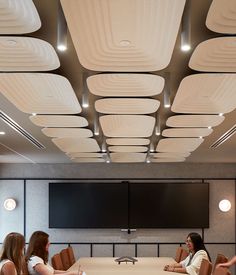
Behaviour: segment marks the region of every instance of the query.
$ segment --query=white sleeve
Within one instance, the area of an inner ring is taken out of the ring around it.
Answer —
[[[43,259],[37,256],[34,256],[30,258],[29,261],[30,266],[33,268],[38,264],[44,264],[44,263]]]
[[[190,265],[186,267],[186,270],[188,274],[193,275],[197,275],[199,272],[200,266],[203,259],[207,259],[208,261],[208,256],[206,252],[207,251],[201,250],[197,252],[194,256]]]
[[[182,265],[182,267],[186,267],[189,262],[191,255],[189,254],[184,260],[179,263]]]

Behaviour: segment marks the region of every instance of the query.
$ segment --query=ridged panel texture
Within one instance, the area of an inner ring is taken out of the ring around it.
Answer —
[[[162,131],[162,136],[167,137],[204,137],[210,135],[213,131],[212,129],[204,128],[174,128],[170,129],[166,129]]]
[[[214,115],[174,115],[176,116],[172,116],[167,119],[166,124],[169,127],[212,127],[217,126],[223,122],[225,118],[224,116]]]
[[[225,1],[221,0],[213,0],[207,15],[206,22],[206,26],[211,30],[215,32],[226,34],[235,34],[236,32],[236,1],[234,0],[229,0]]]
[[[107,116],[102,116],[99,118],[102,129],[105,136],[110,137],[150,137],[152,134],[154,127],[155,122],[155,118],[149,116],[141,115],[105,115]]]
[[[54,74],[30,73],[2,73],[0,76],[0,90],[3,95],[21,111],[26,113],[49,114],[75,114],[81,112],[81,108],[77,98],[71,85],[69,81],[65,77],[58,75]]]
[[[34,116],[30,116],[30,118],[31,122],[38,126],[43,127],[87,127],[88,125],[88,121],[83,117],[79,116],[75,116],[71,115],[72,116],[65,115],[67,116],[59,115],[36,115]]]
[[[148,145],[150,144],[150,140],[149,139],[139,138],[109,138],[111,139],[106,139],[106,143],[109,145]]]
[[[176,95],[172,106],[171,111],[178,113],[207,114],[211,114],[228,113],[232,111],[236,108],[236,94],[235,90],[236,84],[236,74],[215,74],[197,74],[188,76],[184,78],[181,82]]]
[[[110,153],[111,160],[112,162],[116,162],[121,163],[121,162],[125,163],[134,162],[145,162],[146,158],[146,154],[144,153]]]
[[[160,105],[160,101],[153,99],[144,99],[136,98],[138,99],[130,98],[108,98],[104,99],[100,99],[95,102],[95,108],[97,112],[107,114],[146,114],[153,113],[157,111]]]
[[[197,149],[201,144],[204,140],[200,138],[164,138],[166,139],[161,139],[158,143],[156,149],[157,152],[191,152]]]
[[[98,152],[101,150],[100,149],[96,140],[91,138],[78,138],[68,137],[65,137],[61,138],[53,138],[52,140],[55,145],[62,151],[67,153],[80,152]]]
[[[41,21],[37,11],[32,0],[0,0],[0,34],[22,34],[29,33],[33,32],[37,30],[41,27]]]
[[[164,78],[160,76],[156,75],[146,74],[125,74],[127,73],[120,74],[116,73],[112,74],[99,74],[87,77],[87,84],[89,89],[91,93],[98,96],[109,97],[140,97],[153,96],[157,95],[161,93],[164,87]]]
[[[47,42],[40,39],[25,37],[5,37],[0,37],[0,71],[47,71],[56,69],[60,66],[60,62],[58,57],[53,47]]]
[[[195,49],[190,59],[189,66],[191,68],[198,71],[209,72],[236,72],[236,37],[219,37],[221,38],[216,38],[205,41],[199,44]]]
[[[43,128],[42,131],[46,136],[51,137],[72,137],[85,138],[92,137],[93,135],[92,131],[88,129],[70,128]]]
[[[122,72],[153,71],[160,70],[168,66],[170,61],[178,32],[185,3],[185,0],[118,0],[120,1],[108,0],[99,1],[95,0],[61,0],[62,5],[72,39],[81,64],[88,69],[98,71],[113,71]]]

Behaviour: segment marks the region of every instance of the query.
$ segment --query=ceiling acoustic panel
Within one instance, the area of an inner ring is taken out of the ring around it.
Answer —
[[[96,152],[100,151],[100,149],[96,140],[91,138],[86,138],[68,137],[65,137],[61,138],[53,138],[52,140],[55,145],[62,151],[67,153],[80,152]]]
[[[211,30],[215,32],[226,34],[235,34],[236,32],[236,19],[235,21],[236,15],[236,5],[235,0],[229,0],[225,1],[219,0],[213,0],[207,15],[206,22],[206,26]]]
[[[46,136],[51,137],[72,137],[85,138],[92,137],[93,135],[92,131],[88,129],[72,128],[43,128],[42,131]]]
[[[201,143],[205,140],[201,138],[164,138],[166,139],[161,139],[158,143],[156,149],[157,152],[181,152],[179,153],[187,152],[191,152],[197,149],[201,144]]]
[[[212,129],[206,128],[174,128],[170,129],[166,129],[162,131],[162,136],[167,137],[204,137],[210,135],[213,131]]]
[[[172,157],[174,158],[156,158],[151,160],[151,162],[159,163],[166,162],[184,162],[185,160],[185,158],[180,158],[182,157],[176,158]]]
[[[101,163],[106,161],[102,158],[73,158],[71,159],[73,162],[80,163],[90,163],[99,162]]]
[[[67,153],[67,155],[71,158],[103,158],[103,154],[101,153],[80,153],[77,152],[73,153]]]
[[[190,59],[189,66],[191,68],[198,71],[211,72],[236,72],[236,64],[235,60],[236,52],[236,37],[219,37],[213,39],[207,40],[199,44],[195,49]]]
[[[150,155],[154,158],[185,158],[191,155],[190,154],[189,152],[167,152],[169,153],[165,152],[167,153],[153,153]]]
[[[41,22],[40,18],[32,0],[5,0],[0,2],[0,34],[20,34],[29,33],[33,32],[37,30],[41,27]]]
[[[110,157],[112,162],[124,163],[135,162],[145,162],[147,153],[110,153]]]
[[[152,135],[155,123],[155,118],[150,116],[142,115],[104,115],[106,116],[101,116],[99,119],[101,127],[105,136],[108,137],[149,137]]]
[[[81,108],[77,98],[71,85],[69,81],[65,77],[58,75],[54,74],[40,73],[2,73],[0,76],[0,92],[13,104],[21,111],[26,113],[47,114],[75,114],[81,112]]]
[[[101,1],[93,0],[61,0],[62,5],[72,39],[81,64],[86,68],[90,70],[101,71],[131,72],[160,70],[168,66],[170,61],[178,32],[185,3],[185,0],[121,0],[117,1],[111,0],[105,0]]]
[[[121,74],[117,73],[112,74],[108,73],[106,74],[99,74],[91,76],[87,78],[87,84],[89,89],[91,93],[98,96],[109,97],[141,97],[154,96],[159,94],[163,91],[165,81],[163,77],[157,75],[147,74],[137,74],[131,73],[129,74],[125,73]]]
[[[88,126],[88,122],[84,117],[78,116],[68,115],[62,116],[64,115],[31,115],[30,118],[31,122],[38,126],[43,127],[63,127],[61,128],[70,127],[86,127]]]
[[[138,145],[136,146],[140,145],[140,146],[144,145],[148,145],[150,144],[150,140],[149,139],[141,138],[109,138],[111,139],[106,139],[106,143],[109,145],[115,145],[119,146],[126,145]]]
[[[105,99],[100,99],[95,102],[95,108],[97,112],[107,114],[146,114],[153,113],[157,111],[160,105],[159,101],[154,99],[130,98],[107,98]]]
[[[108,149],[109,151],[114,152],[122,152],[126,153],[131,152],[137,153],[140,152],[142,153],[143,152],[147,152],[148,148],[149,147],[141,146],[109,146]]]
[[[169,127],[212,127],[217,126],[223,122],[225,118],[224,116],[214,115],[174,115],[176,116],[172,116],[167,119],[166,124]]]
[[[57,69],[60,65],[59,59],[53,47],[47,42],[40,39],[25,37],[16,37],[14,36],[10,37],[2,36],[0,39],[0,71],[45,71]]]
[[[197,74],[188,76],[184,78],[181,82],[174,100],[171,110],[173,112],[179,113],[206,114],[211,114],[228,113],[232,111],[236,108],[236,94],[235,90],[236,84],[236,74],[219,74],[213,73],[211,74]]]

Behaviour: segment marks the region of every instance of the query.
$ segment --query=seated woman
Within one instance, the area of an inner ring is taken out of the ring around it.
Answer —
[[[37,231],[32,234],[32,235],[29,241],[29,243],[26,254],[26,260],[28,264],[28,270],[30,275],[51,275],[55,274],[68,275],[79,275],[86,274],[81,271],[70,271],[54,270],[52,266],[48,264],[48,252],[50,243],[49,240],[49,235],[46,233],[42,231]]]
[[[190,253],[188,257],[184,260],[179,263],[172,264],[170,265],[166,265],[164,268],[165,271],[170,271],[180,273],[186,273],[192,275],[197,275],[199,271],[202,260],[203,259],[211,260],[208,252],[205,247],[205,246],[201,237],[198,233],[192,232],[194,233],[190,233],[187,237],[186,244],[188,248]]]
[[[3,246],[3,250],[2,254],[0,258],[0,275],[20,275],[22,270],[23,254],[23,250],[25,245],[25,241],[24,236],[18,233],[12,232],[7,235],[4,241]]]
[[[227,267],[228,268],[234,264],[236,264],[236,256],[235,256],[227,262],[225,263],[221,263],[216,266],[217,267]]]

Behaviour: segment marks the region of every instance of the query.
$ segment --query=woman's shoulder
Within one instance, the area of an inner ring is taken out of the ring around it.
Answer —
[[[1,267],[6,264],[10,265],[14,265],[14,264],[11,260],[7,259],[4,259],[0,261],[0,267]]]
[[[0,264],[0,270],[4,271],[3,272],[3,274],[7,273],[11,271],[13,271],[11,272],[15,271],[15,267],[14,263],[10,260],[9,259],[5,259],[1,261]]]
[[[45,264],[44,263],[44,262],[42,258],[41,257],[32,255],[29,259],[29,261],[28,262],[32,264],[41,263]]]
[[[197,256],[205,256],[203,257],[207,256],[208,258],[208,255],[206,251],[204,250],[199,250],[194,254]]]

